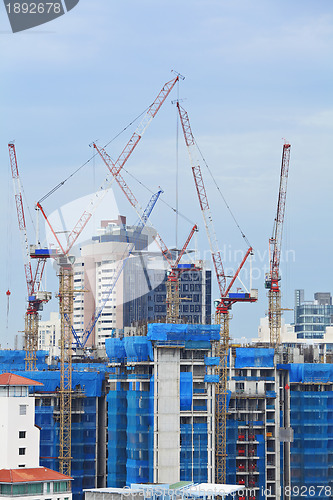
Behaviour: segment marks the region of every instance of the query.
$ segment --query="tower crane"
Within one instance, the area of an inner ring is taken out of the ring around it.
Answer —
[[[203,217],[220,294],[220,298],[216,301],[215,322],[220,325],[220,340],[216,347],[216,353],[220,360],[217,369],[218,381],[215,387],[216,396],[215,409],[215,480],[218,485],[226,482],[226,431],[227,409],[226,399],[227,393],[227,359],[229,347],[229,313],[233,305],[237,302],[253,302],[257,301],[257,295],[253,289],[250,293],[232,293],[231,289],[246,261],[253,251],[251,245],[248,249],[236,272],[228,284],[224,270],[222,259],[217,240],[210,208],[199,161],[197,157],[198,150],[192,132],[187,112],[176,102],[188,151],[200,207]]]
[[[167,275],[167,294],[166,298],[167,312],[166,319],[167,323],[179,323],[180,319],[180,297],[179,293],[180,283],[180,277],[182,270],[178,266],[182,257],[184,254],[193,235],[198,229],[197,225],[194,225],[192,228],[188,237],[177,257],[176,261],[172,265],[171,269]]]
[[[134,251],[137,240],[146,224],[151,213],[159,197],[163,192],[160,188],[157,193],[152,196],[147,206],[137,224],[135,224],[135,230],[132,242],[128,243],[127,248],[119,261],[117,266],[108,284],[106,282],[107,291],[101,301],[101,304],[96,309],[83,333],[82,340],[80,341],[77,334],[75,336],[77,340],[77,347],[85,348],[88,340],[105,306],[109,299],[125,266],[127,261]]]
[[[114,172],[110,172],[98,192],[91,200],[88,206],[79,219],[67,238],[67,245],[63,246],[60,241],[41,205],[48,195],[37,202],[37,207],[41,212],[55,239],[59,248],[57,259],[59,266],[59,306],[61,321],[60,394],[60,435],[59,468],[63,474],[70,475],[71,471],[71,388],[72,366],[72,336],[73,332],[72,321],[74,289],[73,276],[73,258],[68,254],[90,219],[98,205],[102,200],[114,179]],[[145,131],[176,83],[179,79],[178,75],[173,79],[165,84],[153,103],[148,109],[142,121],[121,153],[114,167],[118,174],[141,139]]]
[[[265,288],[268,289],[269,306],[268,313],[270,336],[270,346],[275,347],[281,343],[281,292],[279,282],[281,278],[279,272],[281,249],[283,225],[284,220],[288,177],[291,145],[286,142],[283,146],[279,191],[276,216],[274,220],[273,231],[272,237],[269,240],[270,269],[265,278]]]
[[[59,307],[61,319],[61,345],[60,368],[60,436],[59,459],[59,468],[61,473],[71,476],[71,420],[72,386],[72,335],[73,331],[72,320],[74,292],[73,281],[73,258],[68,255],[69,247],[65,250],[62,247],[50,222],[45,215],[47,221],[63,252],[57,256],[57,261],[60,269],[59,280]],[[109,298],[113,288],[121,273],[127,259],[125,259],[117,268],[115,276],[115,280],[110,289],[107,296],[103,300],[102,304],[93,317],[86,330],[82,345],[84,347],[100,315],[105,304]],[[140,235],[162,191],[160,190],[152,196],[145,210],[137,227],[135,238]],[[128,258],[134,247],[135,242],[128,249]]]
[[[168,323],[179,323],[179,306],[180,302],[179,289],[179,283],[181,271],[178,267],[179,262],[184,254],[189,243],[194,233],[198,230],[197,225],[194,225],[186,241],[175,262],[173,262],[172,254],[163,240],[159,233],[156,233],[156,238],[155,240],[159,247],[163,256],[166,260],[169,268],[166,285],[167,287],[167,314],[166,318]],[[99,148],[94,142],[92,146],[96,149],[111,173],[128,200],[139,216],[142,212],[142,208],[133,193],[120,174],[120,170],[117,171],[111,158],[104,148]]]
[[[25,316],[24,347],[25,353],[25,369],[29,371],[36,370],[36,364],[38,345],[38,334],[39,312],[42,308],[42,304],[48,302],[51,298],[51,294],[40,290],[41,283],[46,261],[51,255],[51,251],[32,245],[29,248],[25,216],[22,196],[22,192],[17,159],[16,151],[14,143],[8,143],[12,178],[14,185],[14,192],[18,223],[21,239],[23,251],[25,276],[27,286],[28,298],[28,304]],[[34,271],[33,272],[32,259],[36,262]]]

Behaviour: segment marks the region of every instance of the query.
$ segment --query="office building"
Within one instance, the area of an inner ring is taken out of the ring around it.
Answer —
[[[316,293],[313,301],[304,301],[304,290],[295,290],[295,309],[294,314],[295,332],[298,339],[323,339],[324,337],[326,328],[333,323],[333,311],[332,298],[330,293]]]

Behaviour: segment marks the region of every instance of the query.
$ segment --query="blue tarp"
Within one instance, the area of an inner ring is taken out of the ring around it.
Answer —
[[[205,365],[208,366],[218,366],[220,361],[220,358],[218,357],[205,357]]]
[[[135,336],[133,337],[126,337],[122,339],[116,338],[110,338],[105,340],[105,344],[106,352],[110,360],[117,362],[122,362],[126,359],[131,362],[153,360],[153,351],[151,343],[146,337]]]
[[[206,374],[204,378],[204,382],[213,383],[218,383],[219,381],[219,375],[213,375],[215,374],[208,375]]]
[[[193,391],[193,378],[191,372],[181,372],[180,375],[180,411],[190,411],[192,407]]]
[[[211,341],[220,339],[220,325],[198,325],[176,324],[168,324],[154,323],[152,324],[148,324],[148,331],[147,338],[152,341],[182,342],[189,341]]]
[[[236,369],[248,367],[263,367],[274,368],[274,348],[236,348],[236,352],[235,367]]]
[[[107,355],[108,356],[110,360],[114,360],[117,362],[121,362],[125,359],[126,355],[125,347],[123,342],[122,339],[116,338],[107,338],[109,339],[105,339],[105,347]]]
[[[134,336],[136,337],[128,337],[124,338],[124,342],[127,360],[130,361],[142,361],[153,360],[153,351],[151,343],[146,337]]]
[[[13,369],[18,370],[25,370],[25,360],[26,352],[23,350],[0,350],[0,372],[12,371]],[[48,366],[45,361],[46,356],[48,355],[48,351],[37,351],[36,355],[37,361],[37,367],[39,370],[48,369]]]
[[[104,373],[92,372],[77,372],[73,371],[72,376],[72,390],[79,386],[87,397],[99,397],[102,393],[102,382],[105,378]],[[35,388],[36,392],[56,392],[60,387],[60,371],[16,371],[12,373],[43,383],[43,387],[39,388]],[[31,391],[35,390],[32,387]]]
[[[285,369],[289,370],[290,376],[290,382],[299,382],[304,383],[315,382],[320,382],[324,383],[333,381],[333,364],[322,364],[306,363],[304,364],[292,364],[278,365],[278,369]]]

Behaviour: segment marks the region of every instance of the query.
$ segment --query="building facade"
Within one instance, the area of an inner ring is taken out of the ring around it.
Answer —
[[[149,324],[147,337],[115,338],[107,340],[106,347],[110,362],[107,402],[108,426],[107,485],[120,487],[134,483],[167,483],[183,481],[210,482],[214,481],[214,441],[215,389],[213,371],[219,360],[214,355],[214,343],[219,340],[219,325],[191,325]]]
[[[73,318],[73,327],[81,340],[85,330],[90,323],[93,316],[99,314],[98,320],[90,335],[87,345],[104,348],[105,340],[114,336],[116,330],[139,326],[148,322],[165,321],[166,315],[166,291],[167,267],[161,252],[151,251],[149,247],[153,240],[151,230],[144,230],[138,238],[136,234],[136,226],[126,226],[126,217],[119,216],[118,220],[102,221],[100,233],[91,243],[82,246],[81,255],[74,264],[74,284],[75,294]],[[180,296],[182,300],[180,311],[181,321],[199,324],[209,324],[211,320],[211,271],[207,269],[205,263],[201,261],[190,264],[182,264]],[[128,243],[134,243],[135,247],[121,270],[121,263],[128,257]]]
[[[37,495],[39,499],[60,500],[71,500],[71,478],[53,470],[48,469],[39,465],[40,457],[40,430],[35,424],[35,398],[29,395],[29,387],[42,387],[42,383],[11,373],[2,373],[0,379],[0,497],[4,499],[10,499],[14,498],[27,499]]]
[[[39,321],[38,328],[38,350],[45,350],[50,352],[50,355],[56,356],[60,354],[60,335],[61,323],[59,313],[55,312],[51,312],[49,320],[43,321]]]
[[[314,296],[314,301],[304,301],[304,290],[295,290],[295,309],[294,314],[295,332],[298,339],[323,339],[324,337],[326,328],[333,323],[333,311],[332,298],[330,293],[316,293]]]

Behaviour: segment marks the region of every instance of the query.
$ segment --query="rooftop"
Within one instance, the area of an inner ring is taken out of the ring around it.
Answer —
[[[23,377],[22,376],[10,373],[4,373],[0,375],[0,386],[42,386],[43,384],[39,382]]]
[[[60,473],[44,467],[40,467],[36,468],[30,468],[8,469],[0,469],[0,483],[23,483],[41,481],[60,481],[71,480],[72,478]]]

